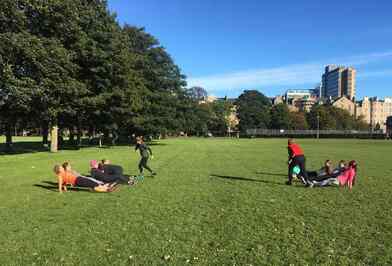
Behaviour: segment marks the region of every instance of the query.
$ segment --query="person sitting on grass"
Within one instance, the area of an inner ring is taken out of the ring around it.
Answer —
[[[357,167],[356,161],[351,161],[347,167],[344,162],[340,160],[339,167],[329,174],[323,172],[324,175],[320,175],[315,178],[310,179],[310,187],[317,186],[321,187],[333,185],[347,186],[351,190],[355,182]],[[331,163],[328,167],[333,165]],[[327,160],[326,165],[329,160]]]
[[[61,165],[55,165],[53,170],[56,175],[58,179],[58,188],[60,193],[67,190],[67,185],[79,187],[85,187],[97,192],[111,192],[115,189],[115,184],[104,183],[96,179],[83,176],[77,175],[71,169],[69,163],[65,163],[66,169]]]
[[[325,161],[324,165],[320,170],[316,171],[311,171],[307,172],[309,180],[313,181],[314,180],[323,180],[326,178],[333,177],[335,174],[335,178],[338,174],[338,172],[337,171],[333,169],[333,165],[332,161],[328,159],[328,160]]]
[[[144,142],[143,137],[140,137],[140,136],[136,138],[136,142],[135,151],[139,150],[140,152],[141,159],[138,165],[139,171],[140,172],[139,176],[143,177],[143,170],[146,169],[150,172],[152,176],[155,176],[156,174],[147,164],[148,161],[151,154],[151,158],[152,160],[153,156],[151,148],[147,146]]]
[[[355,160],[351,160],[353,161],[350,161],[347,167],[337,178],[339,182],[340,186],[347,186],[351,190],[352,188],[355,184],[357,173],[357,164]]]

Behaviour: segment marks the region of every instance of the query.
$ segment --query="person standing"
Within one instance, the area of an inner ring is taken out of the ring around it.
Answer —
[[[153,156],[151,148],[147,146],[144,142],[143,137],[138,137],[137,136],[136,141],[135,151],[139,150],[141,158],[141,159],[138,165],[140,176],[143,176],[143,170],[146,169],[150,172],[152,176],[155,176],[156,174],[147,164],[150,156],[150,154],[152,159],[153,157]]]
[[[291,139],[288,139],[288,147],[289,163],[288,176],[288,180],[285,184],[290,185],[292,184],[293,174],[293,168],[297,165],[300,169],[299,177],[304,184],[309,185],[307,172],[305,166],[305,161],[306,161],[303,150],[302,149],[299,145],[295,143],[293,139],[289,138]]]

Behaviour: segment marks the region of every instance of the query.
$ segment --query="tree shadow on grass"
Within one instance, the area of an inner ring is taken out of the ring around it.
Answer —
[[[277,185],[281,185],[286,186],[284,183],[267,180],[255,179],[244,177],[228,176],[212,174],[209,176],[223,179],[236,180],[241,181],[254,182],[270,184]]]

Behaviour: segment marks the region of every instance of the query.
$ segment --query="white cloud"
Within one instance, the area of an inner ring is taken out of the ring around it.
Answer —
[[[320,82],[323,69],[326,63],[351,66],[357,67],[378,61],[392,59],[392,51],[385,52],[368,54],[329,60],[325,60],[324,63],[320,62],[312,62],[303,64],[289,65],[281,67],[262,69],[256,69],[208,76],[200,77],[188,78],[188,86],[201,86],[205,88],[210,92],[217,92],[222,91],[253,88],[271,86],[294,86],[310,84],[311,85]],[[381,71],[377,73],[373,71],[374,75],[385,75],[390,72]],[[371,76],[373,74],[369,73],[367,74],[362,74],[361,77]]]

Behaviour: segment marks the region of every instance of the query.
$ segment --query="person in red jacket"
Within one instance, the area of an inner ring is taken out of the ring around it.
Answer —
[[[305,158],[304,153],[300,146],[294,142],[292,138],[288,139],[288,145],[289,163],[288,176],[288,180],[285,184],[290,185],[292,184],[293,174],[293,168],[297,165],[300,169],[299,177],[300,177],[302,182],[306,185],[308,185],[308,177],[307,172],[305,166]]]

